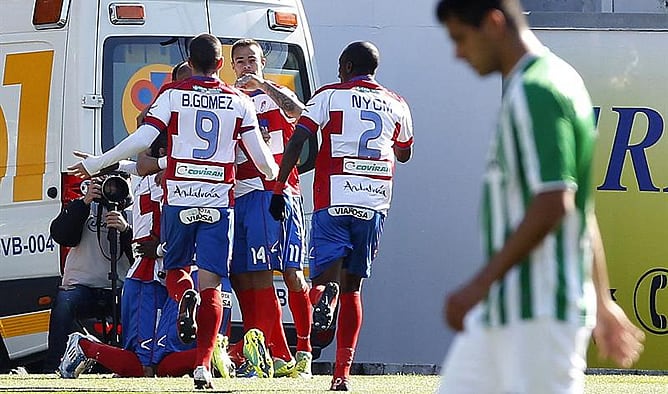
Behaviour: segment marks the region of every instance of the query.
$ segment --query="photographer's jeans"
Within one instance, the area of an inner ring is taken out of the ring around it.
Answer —
[[[52,373],[57,369],[66,346],[67,338],[69,334],[80,329],[79,319],[107,316],[111,315],[112,294],[110,289],[91,288],[81,285],[76,285],[66,289],[59,289],[55,302],[52,306],[49,326],[48,349],[43,371],[45,373]]]

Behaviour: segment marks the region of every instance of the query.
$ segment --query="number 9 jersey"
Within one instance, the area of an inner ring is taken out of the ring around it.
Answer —
[[[158,97],[148,113],[144,123],[155,126],[158,130],[167,130],[168,136],[167,167],[163,181],[164,195],[164,202],[171,206],[208,207],[227,207],[233,205],[232,187],[235,179],[235,149],[242,133],[249,132],[260,133],[253,103],[242,93],[217,79],[204,77],[192,77],[186,80],[167,85]]]
[[[307,104],[297,126],[315,134],[320,128],[322,144],[315,163],[314,196],[314,206],[316,211],[332,206],[352,206],[368,208],[384,213],[389,209],[392,192],[392,179],[395,161],[394,148],[410,148],[413,142],[413,126],[409,107],[401,97],[382,86],[369,76],[361,76],[344,83],[327,85],[318,90]]]

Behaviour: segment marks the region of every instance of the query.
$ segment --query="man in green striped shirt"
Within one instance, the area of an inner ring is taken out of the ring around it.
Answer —
[[[446,28],[456,47],[456,56],[467,61],[481,76],[500,71],[503,77],[503,95],[497,127],[491,142],[484,179],[481,216],[483,242],[488,263],[465,285],[447,297],[444,313],[449,325],[459,332],[444,363],[441,391],[451,393],[583,393],[586,350],[592,328],[601,353],[626,368],[636,361],[642,349],[643,335],[610,298],[605,258],[595,217],[590,181],[596,134],[592,105],[582,79],[573,68],[542,45],[529,29],[518,0],[440,0],[436,16]]]

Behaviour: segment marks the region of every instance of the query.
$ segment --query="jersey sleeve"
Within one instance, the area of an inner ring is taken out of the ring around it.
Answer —
[[[403,115],[400,120],[397,124],[397,128],[396,133],[394,137],[394,145],[400,148],[406,149],[411,147],[413,143],[413,123],[412,118],[409,107],[406,102],[402,102],[404,111],[403,110]]]
[[[158,131],[162,131],[166,129],[171,115],[170,93],[173,90],[169,89],[161,92],[149,108],[145,118],[144,119],[144,123],[155,127]]]
[[[325,125],[328,119],[328,104],[331,93],[329,89],[316,94],[307,102],[306,107],[299,119],[296,127],[300,127],[314,134],[316,133],[320,127]]]
[[[512,114],[516,125],[516,139],[519,145],[521,165],[530,189],[533,194],[554,190],[577,189],[576,150],[574,128],[568,108],[568,100],[557,92],[537,84],[526,84],[524,97],[515,101]]]

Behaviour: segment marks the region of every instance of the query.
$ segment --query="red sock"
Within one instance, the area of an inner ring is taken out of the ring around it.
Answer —
[[[85,339],[81,339],[78,343],[86,356],[95,360],[106,368],[123,377],[144,377],[144,373],[143,368],[136,354],[130,351],[92,341]]]
[[[190,350],[171,353],[164,357],[157,366],[156,375],[159,377],[180,377],[192,372],[195,366],[195,362],[197,349],[190,349]]]
[[[258,328],[263,332],[267,346],[272,338],[272,334],[277,316],[277,311],[274,304],[275,294],[274,286],[262,289],[253,289],[253,307],[255,311],[254,316],[255,314],[254,328]]]
[[[246,360],[243,351],[243,347],[244,341],[242,340],[238,342],[229,346],[228,347],[228,353],[230,357],[234,364],[238,366],[242,364]]]
[[[196,316],[197,328],[197,353],[195,362],[195,366],[203,365],[210,369],[211,356],[215,345],[218,332],[220,328],[222,315],[222,301],[220,291],[215,288],[208,288],[200,291],[200,296],[201,302]]]
[[[360,292],[356,292],[342,293],[339,299],[339,312],[336,331],[337,347],[334,377],[346,377],[350,375],[350,371],[362,323],[362,319],[363,313]]]
[[[311,352],[312,350],[310,340],[312,320],[311,306],[306,289],[299,291],[288,291],[288,302],[294,320],[297,339],[297,351],[302,351]]]
[[[289,348],[282,323],[282,309],[274,291],[274,295],[272,299],[272,303],[274,308],[274,313],[276,313],[276,317],[274,320],[274,326],[272,332],[271,337],[268,341],[268,345],[271,355],[285,361],[289,361],[293,358]]]
[[[246,290],[237,291],[236,295],[239,302],[239,306],[242,314],[243,330],[244,333],[248,331],[249,329],[254,327],[255,323],[255,317],[254,310],[253,289],[248,289]]]
[[[184,269],[171,269],[167,271],[165,280],[167,289],[170,297],[178,303],[180,300],[184,292],[189,289],[194,289],[194,285],[191,277],[188,271]]]
[[[325,289],[325,285],[318,285],[312,287],[309,292],[309,299],[311,303],[311,305],[316,305]]]

